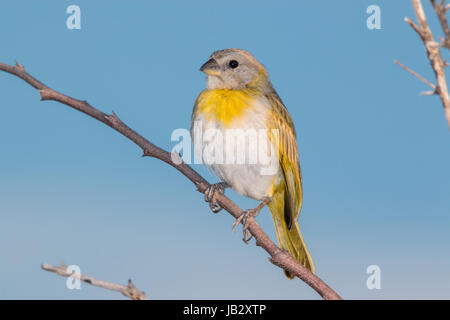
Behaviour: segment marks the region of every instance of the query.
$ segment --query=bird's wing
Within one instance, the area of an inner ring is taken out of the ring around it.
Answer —
[[[271,135],[271,142],[275,145],[275,150],[279,150],[279,161],[285,181],[285,217],[289,229],[293,220],[298,218],[302,203],[302,187],[301,174],[296,136],[294,125],[292,119],[283,103],[275,90],[273,93],[266,95],[272,107],[272,114],[270,128],[274,129],[278,129],[278,142],[275,136]]]

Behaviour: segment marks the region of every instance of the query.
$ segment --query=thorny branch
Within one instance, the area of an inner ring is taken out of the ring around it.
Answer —
[[[7,72],[20,78],[38,90],[42,100],[53,100],[64,104],[88,115],[102,122],[131,140],[143,150],[143,156],[153,157],[163,161],[175,168],[192,182],[196,187],[199,192],[204,193],[210,185],[207,181],[188,165],[182,161],[178,154],[172,154],[158,147],[137,133],[120,120],[115,113],[108,115],[93,107],[86,101],[77,100],[54,90],[48,87],[36,79],[26,72],[23,66],[17,63],[13,67],[0,62],[0,70]],[[255,239],[256,245],[265,249],[270,255],[269,261],[275,265],[290,272],[306,283],[325,299],[338,300],[342,298],[321,279],[296,261],[292,256],[278,247],[268,236],[259,225],[254,218],[249,218],[248,225],[248,229]],[[234,202],[224,195],[218,193],[216,198],[219,205],[227,211],[236,219],[243,214],[243,210],[237,206]]]

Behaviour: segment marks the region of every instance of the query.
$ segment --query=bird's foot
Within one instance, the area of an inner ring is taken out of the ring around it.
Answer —
[[[270,202],[271,198],[267,197],[262,200],[258,206],[253,209],[249,209],[244,211],[236,220],[233,224],[232,227],[233,232],[234,231],[235,227],[239,225],[242,221],[243,225],[243,240],[246,244],[247,243],[251,240],[252,236],[253,235],[249,232],[248,228],[250,224],[250,218],[254,218],[259,214],[261,210],[266,204]]]
[[[222,208],[217,202],[216,198],[217,194],[218,193],[223,195],[224,193],[224,189],[230,186],[225,182],[221,182],[219,183],[213,184],[208,187],[204,194],[205,196],[205,201],[209,203],[210,209],[211,209],[213,213],[218,213]]]

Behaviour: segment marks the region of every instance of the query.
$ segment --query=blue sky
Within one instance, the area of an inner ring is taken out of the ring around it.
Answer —
[[[267,68],[275,87],[294,119],[298,136],[303,177],[304,205],[299,221],[319,275],[347,299],[450,298],[450,259],[448,247],[450,240],[450,136],[438,97],[419,97],[427,87],[393,63],[396,58],[426,78],[434,79],[420,39],[402,19],[415,18],[410,1],[189,1],[46,1],[22,2],[7,0],[0,2],[1,63],[21,62],[33,76],[55,89],[83,100],[106,112],[113,110],[130,126],[162,148],[172,149],[170,138],[173,129],[189,127],[192,107],[196,96],[205,87],[205,77],[198,69],[213,50],[234,47],[250,50]],[[40,263],[79,265],[83,273],[123,284],[129,277],[153,299],[241,298],[256,299],[316,299],[320,296],[298,280],[286,281],[281,271],[267,261],[268,255],[260,248],[242,243],[240,231],[231,233],[232,217],[225,213],[213,215],[193,185],[171,167],[155,159],[141,158],[139,148],[103,124],[55,102],[40,102],[37,92],[19,79],[0,72],[0,263],[0,298],[51,299],[121,299],[119,294],[82,284],[82,290],[67,290],[64,279],[40,270]],[[81,6],[81,30],[66,29],[66,8],[73,3]],[[373,3],[381,7],[381,30],[366,29],[366,8]],[[381,290],[366,289],[366,268],[374,264],[381,268]],[[276,237],[268,209],[256,218],[273,239]],[[227,190],[227,194],[243,208],[252,208],[257,203]],[[441,32],[426,0],[424,4],[435,35]],[[201,164],[193,167],[211,182],[217,181]]]

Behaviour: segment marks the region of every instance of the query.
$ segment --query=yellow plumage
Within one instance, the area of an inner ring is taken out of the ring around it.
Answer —
[[[298,261],[314,273],[314,265],[302,237],[297,220],[301,209],[302,201],[302,185],[296,137],[293,121],[278,95],[271,85],[266,70],[246,51],[235,49],[228,49],[214,53],[209,63],[208,68],[202,67],[203,71],[208,74],[208,88],[202,91],[196,101],[191,121],[202,121],[206,124],[213,124],[223,130],[230,128],[265,128],[269,133],[268,138],[270,143],[278,153],[279,168],[277,174],[271,178],[255,176],[249,173],[254,168],[248,165],[245,170],[224,166],[216,166],[220,178],[229,184],[238,192],[246,196],[259,200],[269,197],[268,206],[272,215],[280,247],[286,250]],[[248,191],[266,185],[262,193],[258,191],[253,193]],[[242,71],[236,72],[237,68],[230,67],[234,61],[241,67]],[[272,129],[277,129],[278,135],[273,137],[270,133]],[[288,278],[293,278],[293,274],[285,273]],[[247,175],[244,179],[238,179],[241,175]]]
[[[215,89],[213,90],[203,90],[200,94],[195,105],[197,109],[196,112],[205,116],[207,121],[214,120],[221,122],[224,126],[228,126],[230,122],[240,118],[248,109],[252,105],[251,102],[257,91],[249,89],[238,90],[220,89]]]
[[[314,265],[308,250],[304,242],[297,220],[299,216],[301,208],[303,195],[302,190],[301,171],[298,156],[298,150],[294,126],[291,118],[287,110],[278,96],[275,92],[267,97],[273,107],[271,120],[267,127],[271,128],[275,128],[279,130],[279,135],[276,149],[279,151],[279,156],[280,166],[283,176],[281,183],[275,187],[275,191],[268,206],[272,214],[278,238],[281,248],[286,249],[298,261],[314,273],[315,271]],[[293,275],[285,272],[287,277],[293,278]]]

